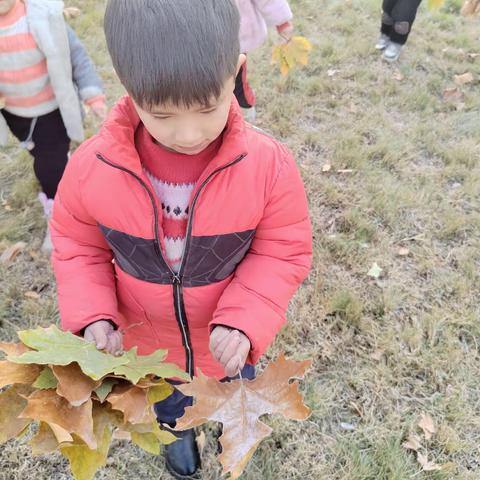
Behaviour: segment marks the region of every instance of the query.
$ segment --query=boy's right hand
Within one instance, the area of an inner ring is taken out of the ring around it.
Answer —
[[[84,338],[86,341],[95,343],[98,350],[104,350],[113,355],[118,355],[122,354],[123,342],[122,334],[119,330],[115,330],[113,326],[109,321],[103,320],[99,320],[86,327],[84,334]]]

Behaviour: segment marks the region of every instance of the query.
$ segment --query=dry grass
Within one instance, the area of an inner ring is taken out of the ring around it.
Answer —
[[[259,125],[286,141],[297,156],[308,190],[315,233],[315,259],[313,272],[291,306],[290,321],[267,356],[271,359],[280,349],[297,358],[314,357],[315,364],[305,384],[306,399],[314,411],[309,421],[299,424],[271,418],[276,433],[262,444],[244,476],[246,480],[269,479],[381,480],[428,479],[480,479],[480,368],[477,339],[480,333],[480,135],[478,82],[461,88],[465,96],[460,107],[442,100],[442,91],[453,84],[453,76],[470,70],[479,78],[480,54],[479,20],[464,20],[458,15],[460,0],[451,0],[444,11],[430,15],[423,6],[411,40],[398,66],[384,64],[372,47],[377,34],[380,0],[292,0],[298,29],[316,44],[310,67],[284,82],[270,69],[268,48],[251,55],[251,70],[259,99]],[[0,267],[0,339],[14,339],[14,331],[57,320],[53,279],[47,262],[37,255],[43,231],[29,159],[13,146],[0,154],[1,192],[11,209],[0,206],[0,249],[19,239],[29,242],[29,249],[10,267]],[[66,464],[57,456],[31,458],[22,443],[10,442],[0,451],[0,479],[68,479]],[[107,57],[100,28],[104,1],[72,0],[85,14],[72,22],[89,48],[107,84],[110,103],[121,94]],[[129,445],[115,444],[108,466],[99,473],[98,479],[168,478],[161,461]],[[453,462],[450,471],[423,473],[412,454],[401,448],[402,441],[415,427],[421,412],[430,412],[439,431],[428,445],[429,457],[440,463]],[[212,435],[204,453],[204,479],[221,478],[214,456]],[[366,275],[374,261],[383,268],[383,275],[377,282]],[[40,301],[23,297],[27,290],[40,291]],[[324,164],[333,165],[330,173],[321,172]],[[398,256],[399,248],[408,248],[409,255]],[[335,173],[340,169],[352,169],[351,173]]]

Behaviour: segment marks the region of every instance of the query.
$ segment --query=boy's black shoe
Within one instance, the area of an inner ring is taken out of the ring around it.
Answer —
[[[195,431],[191,429],[181,432],[173,432],[178,437],[177,441],[165,447],[165,460],[167,469],[172,476],[176,479],[200,479],[198,471],[200,467],[200,457],[196,441]]]

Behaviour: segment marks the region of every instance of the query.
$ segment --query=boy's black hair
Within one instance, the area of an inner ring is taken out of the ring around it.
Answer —
[[[129,94],[140,107],[147,108],[167,104],[190,106],[198,104],[206,106],[220,95],[226,79],[235,75],[240,51],[239,40],[239,13],[233,0],[108,0],[104,23],[107,45],[117,74]]]

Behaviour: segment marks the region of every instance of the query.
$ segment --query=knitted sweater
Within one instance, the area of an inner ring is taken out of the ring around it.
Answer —
[[[178,271],[180,267],[184,249],[190,202],[197,181],[209,163],[216,155],[221,144],[221,136],[199,154],[191,156],[169,151],[155,142],[142,124],[136,131],[135,140],[135,145],[144,169],[161,204],[162,212],[163,247],[166,260],[174,271]]]
[[[47,114],[59,107],[55,97],[48,74],[46,58],[39,49],[28,27],[25,4],[18,0],[16,4],[8,14],[0,17],[0,95],[4,97],[5,109],[13,114],[29,118]]]

